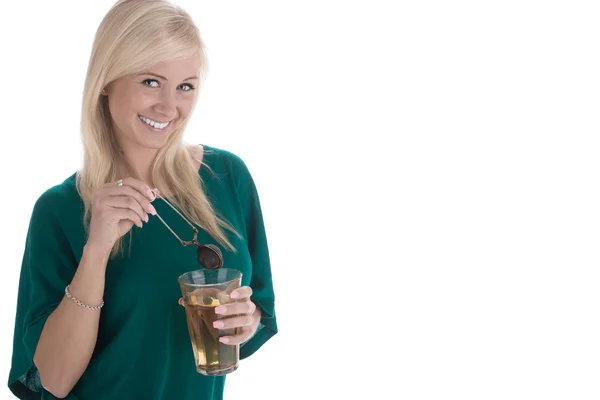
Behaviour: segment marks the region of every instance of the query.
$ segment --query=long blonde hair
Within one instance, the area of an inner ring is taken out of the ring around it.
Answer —
[[[205,78],[208,67],[205,49],[198,29],[187,12],[165,0],[119,0],[108,12],[98,28],[93,45],[83,92],[81,131],[84,154],[83,167],[77,174],[77,187],[84,204],[84,225],[88,234],[91,217],[91,197],[94,190],[116,179],[116,166],[120,159],[120,150],[115,137],[106,96],[102,96],[102,90],[110,83],[124,76],[141,72],[158,62],[187,57],[199,54],[201,58],[199,77],[201,81]],[[153,164],[152,177],[154,184],[161,190],[172,194],[171,202],[191,221],[209,233],[218,243],[232,251],[236,251],[225,233],[224,228],[240,237],[233,227],[218,214],[205,195],[202,182],[193,160],[182,139],[184,131],[189,121],[189,117],[171,135],[164,147],[159,150]],[[112,248],[111,257],[120,254],[123,247],[123,237]],[[195,97],[192,113],[198,99]]]

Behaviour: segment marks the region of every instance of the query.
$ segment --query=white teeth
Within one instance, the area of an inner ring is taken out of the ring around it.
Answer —
[[[147,124],[157,129],[163,129],[167,126],[168,126],[170,122],[163,123],[159,123],[155,121],[149,119],[140,115],[139,117],[140,119],[141,120]]]

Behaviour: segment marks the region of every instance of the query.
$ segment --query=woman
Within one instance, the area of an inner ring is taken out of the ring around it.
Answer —
[[[232,153],[207,146],[183,145],[182,136],[197,99],[197,92],[206,67],[203,43],[189,14],[163,0],[124,0],[117,2],[102,21],[95,38],[85,83],[82,112],[83,168],[39,197],[32,214],[21,271],[9,388],[20,399],[160,399],[197,400],[222,399],[225,376],[211,377],[197,374],[183,307],[177,305],[181,294],[177,281],[179,275],[200,268],[196,246],[185,246],[177,239],[190,240],[193,233],[186,220],[199,227],[198,242],[218,247],[225,266],[238,269],[243,273],[242,287],[236,290],[237,300],[220,309],[226,328],[240,328],[238,335],[220,337],[220,341],[231,345],[240,344],[240,359],[248,357],[277,332],[268,249],[258,196],[251,176],[243,161]],[[181,217],[168,203],[181,211]]]

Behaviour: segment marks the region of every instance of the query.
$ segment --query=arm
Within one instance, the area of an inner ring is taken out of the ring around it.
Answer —
[[[23,287],[19,289],[23,298],[22,308],[25,314],[21,323],[19,314],[16,326],[23,324],[24,364],[28,368],[35,366],[42,386],[56,397],[66,397],[82,376],[90,361],[96,344],[101,311],[83,308],[64,295],[65,287],[68,283],[71,294],[80,301],[89,305],[101,304],[104,291],[106,266],[115,241],[129,231],[134,224],[141,228],[143,220],[148,221],[144,211],[153,212],[150,203],[151,193],[147,186],[132,178],[125,178],[125,185],[110,183],[95,190],[92,195],[92,213],[87,243],[83,248],[80,260],[76,259],[73,245],[84,235],[83,226],[77,229],[81,216],[71,211],[81,207],[80,200],[71,193],[66,197],[64,188],[49,191],[38,200],[32,216],[25,253],[22,279]],[[23,375],[20,371],[17,380]],[[38,390],[27,386],[32,391]]]
[[[35,352],[33,361],[39,371],[41,382],[44,388],[58,398],[66,397],[83,374],[91,358],[97,339],[100,310],[89,310],[79,306],[65,295],[57,308],[50,314],[44,326]],[[96,305],[101,303],[104,291],[105,269],[109,255],[86,245],[78,268],[69,287],[71,294],[85,304]]]
[[[232,162],[236,171],[238,194],[244,218],[243,236],[245,237],[252,263],[252,272],[250,282],[252,293],[250,299],[256,306],[256,313],[253,317],[253,336],[246,341],[240,349],[240,359],[247,358],[278,332],[275,311],[275,299],[266,231],[258,192],[250,171],[244,161],[234,155]]]

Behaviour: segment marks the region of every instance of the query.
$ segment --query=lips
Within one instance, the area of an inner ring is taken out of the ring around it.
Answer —
[[[165,129],[166,127],[170,125],[171,121],[165,122],[163,122],[157,121],[141,115],[138,115],[138,118],[143,122],[154,129],[161,130]]]

